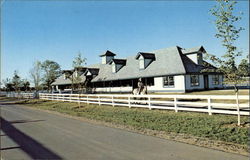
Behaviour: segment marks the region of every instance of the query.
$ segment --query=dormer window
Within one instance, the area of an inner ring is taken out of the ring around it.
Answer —
[[[206,51],[203,46],[198,46],[200,47],[196,47],[187,49],[182,49],[182,53],[184,54],[196,64],[198,65],[202,65],[203,61],[203,53],[206,53]]]
[[[62,74],[63,72],[63,79],[65,80],[70,77],[71,74],[72,76],[73,70],[63,70]]]
[[[126,59],[114,59],[108,64],[111,64],[112,72],[113,73],[115,73],[119,71],[122,67],[126,65]]]
[[[139,52],[136,57],[137,60],[138,58],[139,62],[139,69],[146,69],[155,59],[155,54],[153,53],[149,53]]]
[[[113,59],[115,59],[113,58],[117,55],[113,53],[112,52],[108,50],[103,54],[99,56],[102,58],[102,64],[107,64]]]
[[[87,76],[94,76],[98,75],[99,71],[99,69],[97,68],[89,68],[85,71],[84,75]]]

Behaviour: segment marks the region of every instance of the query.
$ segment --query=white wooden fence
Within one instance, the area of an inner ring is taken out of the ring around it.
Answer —
[[[23,98],[27,99],[34,98],[34,93],[21,93],[9,92],[11,93],[6,93],[6,97],[10,97]]]
[[[250,115],[249,100],[249,96],[239,96],[239,101],[237,105],[236,96],[224,95],[137,95],[111,94],[50,94],[40,93],[39,96],[40,99],[72,102],[92,104],[104,105],[121,106],[126,106],[130,108],[133,107],[139,107],[153,109],[163,109],[174,110],[175,112],[182,111],[207,112],[210,116],[214,113],[228,114],[243,115]]]

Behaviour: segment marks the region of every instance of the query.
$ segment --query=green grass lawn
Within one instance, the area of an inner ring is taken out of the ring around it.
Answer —
[[[200,137],[207,138],[213,140],[217,140],[239,144],[247,146],[248,140],[248,132],[249,120],[246,116],[241,119],[244,125],[240,127],[236,126],[237,122],[237,116],[227,115],[221,115],[217,114],[210,116],[207,114],[202,113],[186,112],[180,112],[176,113],[172,111],[164,110],[151,110],[139,108],[115,107],[103,105],[91,105],[83,104],[79,107],[78,103],[58,102],[54,101],[38,100],[27,100],[21,103],[33,107],[48,110],[55,111],[75,116],[84,117],[90,119],[98,120],[120,125],[129,126],[139,130],[148,129],[158,131],[163,131],[167,133],[177,133],[190,135]]]
[[[216,90],[200,91],[196,91],[184,93],[151,93],[154,94],[169,94],[173,95],[171,94],[184,95],[182,94],[189,95],[235,95],[235,94],[234,90],[230,89],[231,90]],[[249,95],[249,89],[240,89],[239,91],[239,95]],[[151,94],[150,92],[149,94]]]

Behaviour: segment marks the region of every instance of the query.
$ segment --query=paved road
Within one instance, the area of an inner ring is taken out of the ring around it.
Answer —
[[[247,157],[199,147],[153,137],[134,133],[126,131],[88,123],[78,120],[59,115],[54,114],[19,106],[11,105],[1,105],[1,156],[3,160],[24,159],[24,160],[33,159],[58,159],[81,160],[154,160],[237,160],[249,159]]]

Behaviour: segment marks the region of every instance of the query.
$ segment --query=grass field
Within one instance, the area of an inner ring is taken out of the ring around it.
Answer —
[[[151,93],[154,94],[177,94],[184,95],[182,94],[189,95],[235,95],[235,91],[231,89],[227,90],[214,90],[202,91],[198,91],[183,93]],[[249,95],[249,91],[250,93],[249,89],[240,89],[239,91],[239,95]]]
[[[185,112],[180,112],[176,113],[172,111],[152,110],[134,108],[130,109],[125,107],[119,107],[92,105],[83,104],[79,107],[78,103],[57,102],[53,101],[37,100],[27,100],[19,103],[24,104],[29,106],[41,109],[50,110],[75,116],[83,117],[91,119],[104,121],[113,123],[121,125],[130,126],[140,130],[147,129],[159,131],[163,131],[169,133],[178,133],[190,135],[207,138],[214,140],[218,140],[240,144],[247,145],[248,141],[248,131],[247,126],[249,126],[249,121],[248,117],[242,117],[243,126],[240,127],[236,126],[237,122],[237,117],[230,115],[214,115],[210,116],[206,114],[201,113]]]
[[[248,132],[250,122],[248,117],[244,116],[241,116],[241,126],[237,126],[237,116],[230,115],[214,114],[211,116],[205,113],[183,112],[174,113],[174,111],[164,110],[151,110],[140,108],[115,107],[103,105],[81,104],[64,102],[40,100],[32,100],[26,100],[15,102],[18,104],[22,104],[34,108],[58,112],[76,117],[82,117],[91,120],[95,120],[109,124],[123,126],[126,128],[132,128],[141,133],[147,132],[148,130],[153,131],[153,135],[165,134],[168,138],[188,143],[190,143],[188,139],[192,139],[190,144],[194,144],[198,143],[199,139],[206,139],[206,142],[201,141],[201,146],[212,147],[212,148],[221,149],[222,142],[227,143],[225,145],[232,148],[228,150],[221,150],[240,153],[243,151],[245,155],[249,153],[248,146],[249,141]],[[218,91],[208,91],[187,93],[187,94],[200,95],[234,95],[234,90],[220,90]],[[246,90],[240,90],[240,95],[248,95],[250,91]],[[10,98],[0,97],[0,100],[15,100]],[[211,140],[212,141],[211,145],[204,144]],[[181,134],[181,139],[176,138]]]

